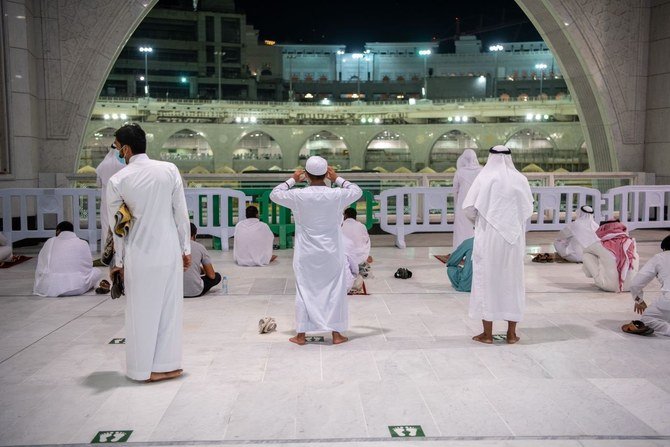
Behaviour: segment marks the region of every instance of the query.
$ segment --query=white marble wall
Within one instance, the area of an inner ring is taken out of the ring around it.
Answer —
[[[137,25],[157,0],[1,0],[5,14],[2,19],[7,38],[4,43],[7,56],[8,103],[9,127],[12,175],[0,177],[0,186],[55,186],[58,173],[74,172],[77,152],[88,122],[88,117],[103,82],[117,55]],[[516,0],[527,13],[557,56],[572,91],[577,94],[585,133],[592,149],[592,164],[595,169],[648,170],[658,173],[661,181],[669,175],[668,155],[670,104],[667,94],[670,66],[670,43],[667,37],[668,2],[663,0]],[[654,79],[647,79],[648,69]],[[652,7],[655,15],[650,19]]]
[[[670,184],[670,25],[670,0],[654,0],[651,6],[651,20],[647,102],[644,169],[656,172],[657,184]]]

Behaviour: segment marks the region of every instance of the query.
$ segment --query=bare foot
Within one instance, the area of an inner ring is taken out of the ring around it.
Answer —
[[[509,334],[508,332],[506,339],[508,344],[514,344],[520,341],[520,338],[514,334]]]
[[[145,382],[155,382],[173,379],[182,375],[183,371],[182,369],[172,371],[168,372],[152,372],[149,379]]]
[[[304,345],[306,344],[305,335],[304,333],[299,333],[295,336],[290,338],[289,341],[299,345]]]
[[[488,336],[486,333],[482,333],[473,337],[472,336],[472,340],[482,343],[487,344],[492,344],[493,342],[492,336]]]
[[[332,333],[333,343],[334,345],[343,343],[348,341],[348,337],[346,337],[342,335],[338,332],[333,331]]]

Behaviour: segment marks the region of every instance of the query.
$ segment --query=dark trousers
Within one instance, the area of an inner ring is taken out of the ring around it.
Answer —
[[[214,279],[211,279],[205,275],[201,276],[201,277],[203,281],[203,290],[201,294],[198,296],[201,296],[205,294],[213,287],[220,283],[222,279],[221,275],[217,272]]]

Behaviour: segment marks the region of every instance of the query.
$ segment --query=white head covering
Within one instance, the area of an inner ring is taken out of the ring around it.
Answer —
[[[490,149],[490,153],[486,164],[475,179],[463,203],[462,208],[474,207],[478,212],[508,243],[514,244],[523,232],[525,221],[532,216],[533,208],[533,199],[527,179],[516,170],[512,161],[511,152],[507,147],[499,145]]]
[[[480,169],[481,167],[479,162],[475,151],[471,149],[465,149],[462,154],[458,157],[456,165],[457,169]]]
[[[305,170],[310,174],[316,176],[320,176],[326,174],[328,166],[327,161],[323,158],[319,156],[311,156],[307,161],[305,166]]]
[[[586,247],[599,240],[598,236],[596,235],[596,231],[599,227],[597,223],[594,221],[593,208],[587,205],[580,208],[577,212],[575,221],[569,224],[570,231],[579,244],[583,247]]]

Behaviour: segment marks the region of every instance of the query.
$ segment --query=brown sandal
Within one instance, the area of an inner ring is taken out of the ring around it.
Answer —
[[[105,294],[109,293],[111,288],[111,283],[110,285],[109,281],[103,279],[95,290],[96,294]]]

